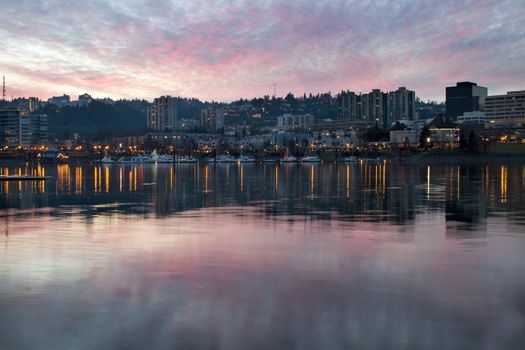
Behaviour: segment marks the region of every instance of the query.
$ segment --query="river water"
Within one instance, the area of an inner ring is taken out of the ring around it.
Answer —
[[[88,164],[0,166],[2,174],[25,173],[52,176],[45,182],[0,182],[0,349],[525,349],[525,164],[405,166],[384,162],[375,164],[324,164],[122,165],[92,165]]]

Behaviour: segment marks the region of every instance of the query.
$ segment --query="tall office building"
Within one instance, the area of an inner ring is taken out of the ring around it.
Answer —
[[[32,114],[27,116],[29,119],[29,127],[30,125],[29,134],[29,144],[23,145],[20,141],[20,145],[24,147],[45,145],[48,141],[48,116],[44,114]],[[19,139],[22,139],[22,133]],[[21,118],[22,121],[22,115]]]
[[[177,120],[177,104],[176,106],[177,99],[173,97],[169,96],[160,96],[162,97],[155,98],[152,105],[148,107],[147,114],[147,127],[156,131],[165,131],[172,130]]]
[[[13,147],[20,146],[25,147],[36,146],[44,144],[47,142],[48,134],[48,120],[47,115],[33,115],[21,112],[15,108],[0,109],[0,142],[1,146],[6,146]]]
[[[18,146],[19,142],[20,124],[20,111],[15,108],[5,108],[0,110],[0,140],[1,146],[7,146],[14,147]]]
[[[485,87],[479,86],[475,83],[469,82],[458,82],[455,86],[446,88],[446,116],[455,120],[458,116],[462,115],[466,112],[480,111],[484,111],[485,103],[485,99],[488,93],[488,89]]]
[[[220,129],[224,127],[224,110],[220,108],[208,108],[201,111],[201,126],[207,130],[213,132],[219,131]]]
[[[520,91],[511,91],[504,95],[487,96],[485,100],[485,119],[488,125],[492,127],[521,127],[525,126],[525,90]]]

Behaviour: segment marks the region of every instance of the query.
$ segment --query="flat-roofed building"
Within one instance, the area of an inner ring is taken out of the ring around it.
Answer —
[[[484,111],[485,103],[485,99],[489,90],[485,87],[479,86],[475,83],[471,82],[457,82],[456,86],[446,87],[446,116],[455,120],[459,116],[466,112],[480,111]]]
[[[277,117],[277,129],[286,131],[297,130],[309,130],[314,123],[314,118],[311,114],[297,115],[285,114]]]
[[[497,128],[506,127],[521,127],[525,126],[525,90],[520,91],[511,91],[504,95],[498,95],[488,96],[485,101],[486,127],[493,127]]]
[[[462,124],[484,125],[486,120],[486,116],[485,112],[479,111],[476,111],[472,112],[467,112],[463,113],[463,115],[457,117],[457,123]]]
[[[0,140],[1,146],[15,147],[19,145],[20,123],[20,111],[15,108],[4,108],[0,110]]]
[[[13,147],[20,146],[25,147],[36,146],[44,144],[47,142],[48,134],[48,119],[47,115],[33,115],[22,112],[15,108],[8,108],[0,110],[0,140],[1,146],[6,146]]]

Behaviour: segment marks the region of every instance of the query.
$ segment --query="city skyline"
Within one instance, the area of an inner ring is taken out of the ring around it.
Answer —
[[[227,101],[273,94],[275,82],[278,97],[290,92],[298,95],[331,91],[333,95],[347,89],[363,92],[378,88],[388,91],[403,85],[413,90],[424,100],[445,101],[445,87],[459,81],[474,81],[489,88],[489,95],[523,89],[525,37],[520,14],[525,10],[525,3],[517,1],[467,1],[460,4],[449,2],[407,1],[395,3],[327,2],[300,1],[292,4],[269,1],[250,4],[240,1],[209,2],[194,4],[171,2],[113,4],[104,0],[75,4],[53,1],[31,2],[22,0],[11,5],[0,13],[0,31],[5,39],[0,59],[3,63],[2,74],[7,75],[8,97],[35,96],[45,99],[64,93],[75,96],[86,91],[97,97],[152,99],[162,95],[176,95],[207,100]],[[20,15],[32,13],[30,22]]]

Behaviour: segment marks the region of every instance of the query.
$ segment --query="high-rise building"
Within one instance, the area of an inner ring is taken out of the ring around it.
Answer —
[[[42,145],[47,142],[48,134],[48,120],[47,115],[33,115],[21,112],[17,108],[1,109],[0,112],[0,142],[2,146],[7,146],[14,147],[19,146],[26,147]]]
[[[361,115],[358,113],[361,111],[360,96],[353,92],[348,90],[346,91],[342,91],[338,96],[339,120],[344,121],[355,121],[360,120]]]
[[[397,121],[402,120],[415,120],[415,92],[407,89],[404,87],[400,87],[396,90],[388,93],[387,104],[387,118],[386,122],[387,126],[390,126]]]
[[[15,108],[5,108],[0,110],[0,140],[1,146],[6,146],[15,147],[19,145],[20,121],[20,111]]]
[[[169,96],[160,96],[162,97],[155,98],[152,104],[147,111],[147,127],[156,131],[166,131],[173,130],[175,123],[177,120],[177,99],[173,97]]]
[[[47,115],[32,115],[24,113],[20,113],[19,120],[19,125],[18,146],[24,147],[39,146],[47,143],[48,131],[47,121],[48,121]]]
[[[493,127],[521,127],[525,126],[525,90],[520,91],[511,91],[504,95],[487,96],[485,100],[485,118],[488,126]]]
[[[25,144],[20,143],[20,145],[24,147],[35,146],[39,146],[47,143],[48,139],[48,116],[44,114],[34,114],[26,116],[29,120],[29,136],[25,138],[29,139],[29,143]],[[22,141],[22,132],[20,138]],[[21,115],[21,120],[23,118]]]
[[[201,126],[205,129],[209,131],[215,132],[219,130],[224,127],[224,110],[220,108],[208,108],[201,111]]]
[[[361,95],[362,104],[363,112],[363,118],[370,124],[377,124],[382,125],[385,114],[385,94],[379,89],[373,89],[370,93]]]
[[[370,124],[377,124],[383,127],[390,127],[395,121],[402,120],[415,120],[415,92],[400,86],[397,90],[385,93],[378,89],[375,89],[368,93],[358,95],[351,91],[343,91],[338,96],[339,120],[344,121],[364,121]]]
[[[485,87],[479,86],[475,83],[469,82],[458,82],[456,86],[448,87],[446,89],[446,116],[455,120],[458,116],[462,115],[466,112],[480,111],[484,111],[485,103],[485,99],[489,90]]]

